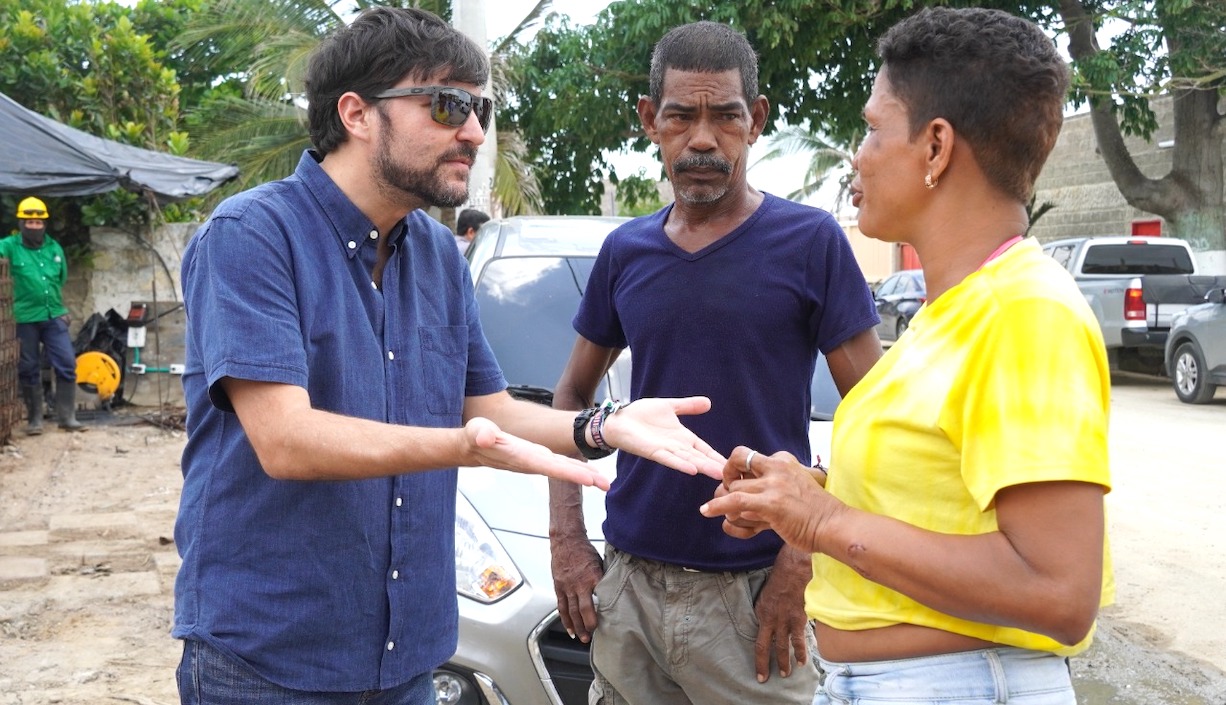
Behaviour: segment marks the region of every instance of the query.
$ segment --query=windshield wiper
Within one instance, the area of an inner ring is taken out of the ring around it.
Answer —
[[[530,385],[509,385],[507,389],[508,393],[514,398],[541,404],[547,406],[551,406],[553,399],[553,391],[549,389],[542,387]]]

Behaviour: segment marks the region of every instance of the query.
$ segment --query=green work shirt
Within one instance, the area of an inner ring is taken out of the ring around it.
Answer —
[[[62,288],[67,278],[67,264],[63,250],[57,242],[49,237],[45,237],[42,247],[36,250],[29,249],[23,246],[20,233],[0,239],[0,258],[9,259],[14,293],[14,315],[17,323],[36,323],[46,321],[66,314],[67,310],[62,301]]]

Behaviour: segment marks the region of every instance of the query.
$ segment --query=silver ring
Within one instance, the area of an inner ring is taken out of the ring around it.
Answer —
[[[752,458],[757,454],[757,450],[751,450],[746,458],[745,465],[745,469],[747,474],[752,474],[752,470],[751,466]]]

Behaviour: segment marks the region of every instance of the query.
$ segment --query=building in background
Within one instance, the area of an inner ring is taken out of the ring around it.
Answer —
[[[1064,238],[1096,235],[1157,236],[1166,234],[1166,224],[1160,216],[1140,210],[1128,205],[1111,176],[1097,148],[1097,142],[1089,113],[1067,116],[1057,142],[1036,184],[1036,207],[1048,202],[1055,206],[1036,222],[1029,233],[1043,242]],[[1126,145],[1141,172],[1151,178],[1160,178],[1171,171],[1171,149],[1174,145],[1174,130],[1170,98],[1159,98],[1152,103],[1159,127],[1148,141],[1136,136],[1125,138]]]

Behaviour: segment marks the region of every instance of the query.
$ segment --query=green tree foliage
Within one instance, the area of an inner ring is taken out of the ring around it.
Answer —
[[[634,110],[635,101],[648,90],[647,73],[653,44],[672,26],[703,19],[725,22],[745,32],[760,55],[760,86],[773,105],[768,132],[777,120],[809,129],[836,144],[850,144],[861,125],[860,113],[876,70],[875,40],[888,27],[926,4],[909,0],[790,0],[713,3],[690,0],[628,0],[611,4],[591,26],[577,27],[556,16],[538,34],[537,41],[514,56],[519,68],[510,107],[499,118],[514,122],[540,172],[546,210],[553,212],[597,212],[602,180],[613,172],[606,155],[619,149],[648,150]],[[1058,2],[948,0],[944,5],[993,7],[1033,19],[1054,34],[1068,35],[1076,63],[1074,100],[1092,100],[1106,119],[1096,120],[1100,144],[1120,143],[1116,156],[1103,153],[1125,197],[1139,207],[1162,215],[1178,229],[1186,222],[1206,248],[1226,237],[1222,211],[1222,117],[1217,107],[1226,85],[1226,3],[1210,0],[1062,0]],[[1124,150],[1121,133],[1148,135],[1156,125],[1147,101],[1158,94],[1173,94],[1184,113],[1177,114],[1175,164],[1168,178],[1145,180]],[[1091,33],[1114,17],[1126,28],[1108,48],[1099,48]]]
[[[635,107],[638,97],[647,93],[650,56],[655,42],[673,26],[699,20],[723,21],[745,32],[760,56],[760,86],[773,106],[767,129],[778,119],[799,126],[807,121],[814,130],[845,143],[860,129],[859,113],[869,93],[874,70],[873,37],[919,5],[908,0],[779,0],[775,2],[711,3],[698,0],[629,0],[610,4],[591,26],[576,27],[556,15],[538,34],[535,42],[514,57],[519,74],[507,115],[523,133],[528,151],[540,169],[546,208],[550,212],[598,212],[602,179],[611,174],[607,153],[623,149],[642,152],[650,146],[639,125]]]
[[[1223,151],[1224,117],[1219,107],[1226,94],[1226,3],[1215,0],[1124,0],[1096,2],[1064,0],[1058,5],[1061,28],[1067,33],[1075,70],[1074,99],[1088,104],[1100,154],[1126,201],[1133,207],[1165,217],[1174,234],[1189,240],[1197,250],[1221,253],[1214,265],[1226,275],[1226,170]],[[1160,95],[1172,99],[1174,142],[1171,171],[1156,178],[1143,174],[1124,143],[1123,135],[1137,135],[1149,139],[1158,126],[1150,101]],[[1108,46],[1101,46],[1095,34],[1109,24],[1119,30]]]
[[[640,169],[638,173],[619,179],[616,174],[611,174],[610,179],[616,191],[617,204],[618,208],[615,215],[636,217],[653,213],[666,205],[661,196],[658,181],[655,177],[649,177],[644,170]]]
[[[189,143],[179,124],[179,87],[174,70],[161,63],[161,54],[133,18],[140,14],[115,2],[83,3],[67,0],[0,0],[0,90],[27,108],[94,135],[137,146],[182,154]],[[128,226],[143,222],[147,215],[146,203],[134,194],[113,193],[82,199],[51,199],[56,205],[51,228],[70,246],[87,247],[87,226],[102,224]],[[9,225],[12,211],[6,204],[1,215]]]
[[[60,0],[0,0],[0,90],[32,110],[48,115],[96,135],[136,140],[141,147],[160,147],[178,127],[178,85],[174,71],[161,64],[149,38],[136,29],[128,9],[115,3],[83,4]]]
[[[302,104],[305,68],[311,52],[323,37],[343,25],[349,15],[370,6],[410,6],[428,10],[449,21],[451,14],[451,0],[405,0],[401,2],[323,0],[202,0],[202,7],[171,44],[194,64],[207,67],[206,73],[228,78],[224,88],[205,99],[188,117],[203,157],[236,163],[241,169],[240,179],[218,192],[218,196],[291,174],[303,150],[310,147]],[[505,214],[539,212],[541,199],[537,182],[518,135],[500,128],[497,134],[498,150],[493,193]],[[512,75],[502,56],[517,44],[516,38],[550,6],[547,0],[541,0],[508,36],[494,46],[491,58],[495,99]]]

